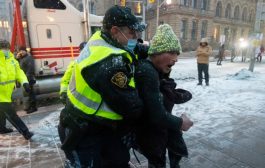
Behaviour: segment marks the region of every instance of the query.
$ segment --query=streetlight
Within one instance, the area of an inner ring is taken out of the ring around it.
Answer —
[[[158,0],[157,3],[157,17],[156,24],[158,28],[159,22],[159,10],[162,5],[166,2],[167,6],[169,4],[171,4],[171,0],[164,0],[160,5],[160,0]]]

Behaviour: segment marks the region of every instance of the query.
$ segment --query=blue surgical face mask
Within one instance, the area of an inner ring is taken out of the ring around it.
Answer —
[[[124,46],[125,48],[132,52],[133,52],[137,44],[137,40],[135,39],[128,39],[121,30],[119,30],[120,32],[128,42],[127,41],[127,45]]]
[[[137,40],[135,39],[128,39],[127,47],[130,51],[134,51],[135,48],[137,44]]]

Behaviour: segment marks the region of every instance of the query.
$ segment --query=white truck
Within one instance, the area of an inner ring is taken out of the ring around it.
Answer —
[[[88,32],[85,30],[94,30],[102,27],[103,16],[98,16],[78,11],[75,7],[66,0],[27,0],[21,1],[17,0],[13,0],[14,10],[14,24],[11,43],[11,50],[15,50],[16,46],[26,45],[35,60],[35,73],[37,81],[35,88],[37,94],[42,94],[59,91],[59,84],[61,76],[63,75],[70,61],[79,55],[79,45],[80,43],[88,40]],[[17,91],[16,96],[21,97],[22,91]],[[85,16],[89,16],[87,20]],[[85,27],[87,25],[90,27]]]

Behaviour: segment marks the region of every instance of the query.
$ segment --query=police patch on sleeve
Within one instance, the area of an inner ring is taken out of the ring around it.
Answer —
[[[126,83],[127,84],[128,79],[126,75],[122,72],[118,72],[111,78],[111,82],[117,86],[121,88],[125,88],[127,87]]]

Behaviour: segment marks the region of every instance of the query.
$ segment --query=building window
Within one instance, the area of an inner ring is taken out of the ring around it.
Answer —
[[[188,24],[187,26],[188,22],[187,20],[182,20],[181,23],[181,29],[179,30],[181,30],[180,34],[180,38],[183,39],[187,39],[187,28]]]
[[[55,9],[62,10],[66,9],[66,6],[59,0],[34,0],[34,5],[36,8],[49,9]]]
[[[181,5],[184,6],[189,6],[188,1],[189,0],[181,0]]]
[[[231,4],[227,4],[225,11],[225,18],[226,18],[230,19],[231,17]]]
[[[208,0],[201,0],[201,10],[207,10],[208,2]]]
[[[252,22],[254,17],[254,12],[255,11],[251,10],[248,20],[250,22]]]
[[[92,14],[96,14],[96,8],[94,2],[90,2],[89,4],[90,10],[91,15]]]
[[[197,0],[192,0],[192,6],[193,8],[197,8]]]
[[[235,8],[234,15],[234,19],[239,20],[240,16],[240,13],[239,6],[236,6]]]
[[[216,15],[215,13],[216,17],[221,17],[222,13],[222,5],[220,1],[217,3],[216,10]]]
[[[192,23],[191,36],[191,40],[197,40],[197,30],[198,24],[196,20],[193,20]]]
[[[227,27],[224,29],[225,41],[227,43],[229,43],[230,39],[229,41],[230,37],[230,29],[231,28]]]
[[[242,15],[242,21],[245,22],[247,21],[247,9],[246,6],[243,10]]]
[[[207,28],[208,24],[207,20],[203,20],[205,21],[202,21],[201,34],[201,38],[202,38],[206,37],[207,33]]]

